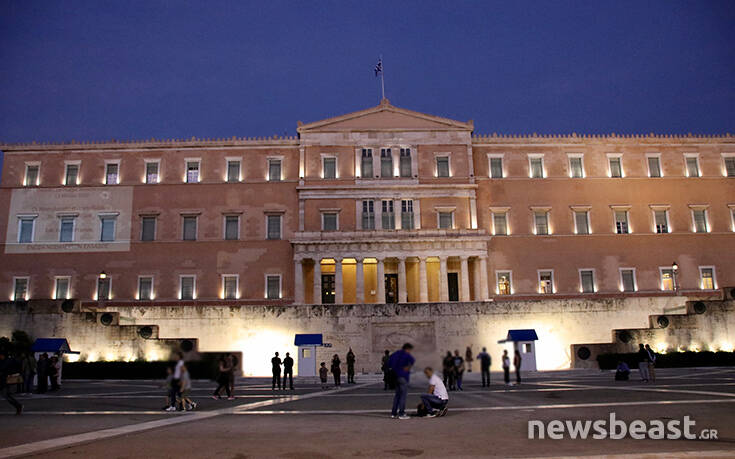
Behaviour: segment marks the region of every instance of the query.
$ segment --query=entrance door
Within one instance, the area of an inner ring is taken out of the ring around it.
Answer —
[[[398,274],[385,274],[385,300],[386,304],[398,302]]]
[[[322,274],[322,284],[321,286],[322,296],[321,300],[322,304],[335,304],[335,274]]]
[[[451,273],[447,273],[448,291],[448,301],[459,301],[459,296],[458,273],[455,272]]]

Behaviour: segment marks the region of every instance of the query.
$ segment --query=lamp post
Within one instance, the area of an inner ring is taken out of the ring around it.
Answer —
[[[99,277],[97,289],[97,301],[103,301],[107,299],[109,294],[107,290],[107,283],[102,281],[107,280],[107,274],[105,271],[101,271],[98,277]],[[103,287],[105,291],[103,293]]]
[[[677,281],[678,267],[679,269],[678,265],[675,260],[672,264],[672,276],[674,292],[675,295],[678,295],[678,285]]]

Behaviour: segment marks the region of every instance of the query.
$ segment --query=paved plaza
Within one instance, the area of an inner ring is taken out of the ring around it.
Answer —
[[[392,398],[375,376],[357,377],[357,384],[324,391],[316,384],[299,384],[296,391],[272,392],[269,381],[252,377],[237,382],[236,401],[211,400],[212,383],[197,380],[193,388],[194,399],[199,405],[195,412],[164,413],[165,396],[160,381],[66,381],[60,393],[22,398],[25,408],[24,416],[14,416],[5,401],[0,407],[0,457],[104,457],[108,459],[142,457],[196,457],[229,458],[262,457],[308,458],[317,457],[466,457],[470,456],[537,457],[589,456],[622,457],[735,457],[735,368],[707,368],[699,369],[659,369],[657,384],[640,383],[635,372],[632,381],[615,383],[611,373],[585,370],[531,373],[521,386],[503,386],[500,375],[493,373],[493,387],[482,389],[476,372],[467,375],[464,392],[451,392],[447,417],[394,420],[389,417]],[[697,423],[694,432],[716,428],[718,440],[637,440],[627,437],[621,440],[528,439],[528,420],[608,420],[613,411],[619,420],[676,420],[689,416]],[[414,413],[427,380],[422,374],[413,374],[408,405]]]

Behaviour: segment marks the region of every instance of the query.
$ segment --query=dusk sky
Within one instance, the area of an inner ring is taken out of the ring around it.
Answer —
[[[577,2],[323,1],[316,2],[166,1],[0,1],[0,142],[126,139],[294,135],[297,120],[312,121],[377,105],[381,87],[372,70],[382,53],[387,96],[396,106],[461,120],[473,119],[477,133],[735,133],[735,4],[731,1],[581,1]]]

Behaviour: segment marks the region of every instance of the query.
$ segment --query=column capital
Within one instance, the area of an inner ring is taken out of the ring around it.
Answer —
[[[334,256],[336,257],[331,257],[335,262],[336,264],[337,262],[341,263],[343,259],[343,257],[338,257]]]
[[[469,260],[469,256],[463,255],[462,255],[459,257],[462,262],[465,262]]]

